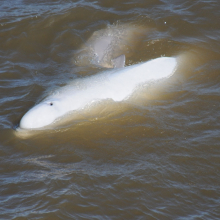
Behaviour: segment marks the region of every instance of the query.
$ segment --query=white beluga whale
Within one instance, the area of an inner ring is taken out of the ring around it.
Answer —
[[[127,99],[144,84],[151,83],[172,76],[176,69],[177,65],[177,58],[173,57],[160,57],[146,62],[129,66],[122,68],[118,68],[107,70],[98,74],[91,76],[79,79],[74,82],[73,83],[63,87],[51,95],[50,95],[41,102],[29,110],[22,118],[19,126],[23,129],[43,129],[47,126],[53,123],[70,112],[75,111],[79,111],[88,106],[91,106],[95,103],[105,100],[110,99],[116,102],[122,101]],[[124,62],[123,58],[119,57],[119,63]]]
[[[74,58],[74,64],[78,66],[86,66],[90,64],[94,65],[98,65],[107,68],[117,68],[124,67],[125,63],[125,57],[127,58],[134,53],[134,50],[138,48],[138,44],[142,41],[139,39],[148,33],[149,29],[140,25],[136,24],[123,24],[117,23],[119,24],[109,25],[105,28],[94,32],[91,36],[82,46],[79,51],[75,53]]]

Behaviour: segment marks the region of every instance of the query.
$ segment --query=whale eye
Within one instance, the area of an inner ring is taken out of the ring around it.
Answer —
[[[53,106],[53,104],[54,103],[50,102],[50,106]]]

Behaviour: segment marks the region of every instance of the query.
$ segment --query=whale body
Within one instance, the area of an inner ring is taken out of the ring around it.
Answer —
[[[41,102],[29,110],[22,118],[20,122],[20,128],[25,129],[40,129],[52,123],[69,112],[76,110],[80,110],[93,103],[108,99],[111,99],[117,102],[122,101],[129,98],[135,90],[143,84],[154,82],[171,76],[175,71],[177,64],[177,59],[173,57],[161,57],[147,62],[121,68],[108,70],[98,74],[80,79],[78,79],[75,83],[67,85],[46,98]]]

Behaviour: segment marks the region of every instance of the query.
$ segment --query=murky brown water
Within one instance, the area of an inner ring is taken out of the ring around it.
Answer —
[[[82,1],[11,1],[2,0],[0,4],[0,155],[0,219],[145,219],[220,219],[220,213],[220,91],[220,28],[219,24],[220,4],[218,0],[208,1],[202,0],[190,1],[186,0],[170,1],[165,0],[137,1],[114,0]],[[74,120],[65,126],[34,133],[26,137],[20,136],[14,129],[26,111],[49,92],[77,78],[95,74],[99,71],[90,66],[76,66],[73,59],[81,47],[96,31],[116,23],[138,25],[147,29],[146,35],[134,40],[138,44],[127,53],[126,66],[162,56],[170,56],[183,55],[182,65],[165,85],[143,89],[137,99],[120,103],[106,103],[102,108],[86,109],[85,111],[76,113]]]

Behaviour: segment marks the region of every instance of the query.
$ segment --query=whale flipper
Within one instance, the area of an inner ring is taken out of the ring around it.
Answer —
[[[125,66],[125,55],[123,54],[119,56],[114,59],[112,59],[112,63],[114,68],[121,68]]]

